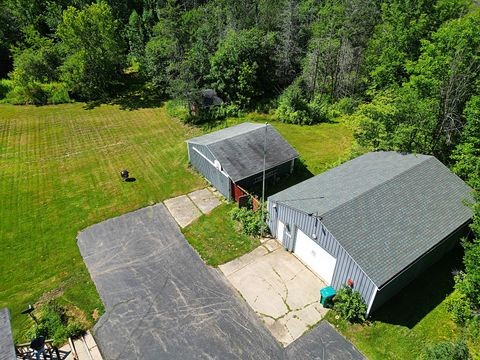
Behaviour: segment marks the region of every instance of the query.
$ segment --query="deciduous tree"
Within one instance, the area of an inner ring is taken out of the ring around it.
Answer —
[[[274,33],[265,33],[262,31],[254,28],[249,30],[242,30],[237,32],[231,31],[227,34],[226,38],[220,42],[218,49],[211,58],[210,62],[211,66],[210,77],[216,90],[229,101],[235,102],[242,107],[247,107],[264,96],[271,95],[274,82],[275,63],[271,55],[273,53],[275,37]]]
[[[129,18],[128,26],[127,24],[126,29],[126,37],[128,41],[129,49],[129,53],[130,59],[136,62],[142,62],[144,57],[145,51],[145,38],[142,19],[136,11],[137,10],[133,10]]]
[[[120,72],[124,64],[124,45],[120,36],[118,22],[114,19],[110,7],[105,3],[100,2],[92,4],[80,10],[70,6],[64,13],[62,22],[58,26],[57,34],[60,40],[60,44],[65,60],[61,68],[61,77],[68,85],[73,93],[77,94],[81,99],[98,99],[108,94],[119,77]]]

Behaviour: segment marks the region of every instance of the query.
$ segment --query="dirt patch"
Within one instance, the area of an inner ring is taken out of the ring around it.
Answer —
[[[34,304],[34,308],[39,308],[48,303],[62,296],[65,290],[68,285],[68,282],[62,282],[59,287],[50,291],[44,293]]]
[[[98,320],[101,315],[99,310],[96,308],[95,308],[92,313],[92,317],[95,322]]]

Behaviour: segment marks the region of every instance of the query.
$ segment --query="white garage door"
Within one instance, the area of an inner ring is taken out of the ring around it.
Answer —
[[[279,220],[278,219],[277,228],[277,238],[279,242],[283,245],[284,227],[285,229],[284,223],[283,223]]]
[[[294,253],[307,265],[324,280],[326,281],[328,285],[331,283],[333,276],[336,263],[336,259],[328,253],[302,231],[298,229],[296,239]]]

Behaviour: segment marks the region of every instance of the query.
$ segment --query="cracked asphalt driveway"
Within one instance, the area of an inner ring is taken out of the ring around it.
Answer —
[[[94,336],[105,360],[122,359],[131,360],[186,359],[363,359],[362,355],[327,323],[321,323],[284,350],[261,322],[254,312],[227,283],[225,278],[219,271],[206,266],[184,238],[175,222],[162,203],[111,219],[85,229],[78,235],[78,245],[85,262],[105,306],[105,313],[93,329]]]

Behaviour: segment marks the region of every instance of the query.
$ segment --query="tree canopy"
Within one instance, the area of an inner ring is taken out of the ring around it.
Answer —
[[[124,61],[123,48],[123,42],[118,31],[118,23],[113,16],[111,8],[105,3],[100,2],[89,5],[81,10],[71,7],[63,12],[63,18],[57,29],[57,35],[60,40],[59,45],[60,51],[64,57],[64,61],[59,69],[61,78],[75,94],[84,99],[99,98],[105,95],[111,89],[121,70]]]
[[[466,106],[478,92],[480,59],[479,10],[471,0],[324,0],[164,0],[107,1],[65,0],[54,2],[2,0],[0,55],[11,60],[2,64],[0,76],[8,78],[0,93],[17,103],[32,102],[29,96],[54,84],[69,92],[65,99],[90,100],[115,96],[126,89],[133,80],[161,97],[179,99],[185,103],[195,101],[202,89],[213,88],[225,101],[225,105],[244,110],[271,111],[281,121],[305,124],[327,121],[339,115],[348,115],[355,126],[355,140],[363,149],[408,151],[434,154],[448,164],[452,161],[452,152],[462,140],[467,114]]]

